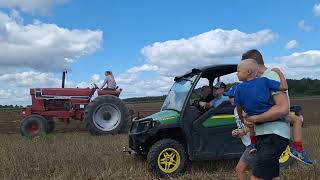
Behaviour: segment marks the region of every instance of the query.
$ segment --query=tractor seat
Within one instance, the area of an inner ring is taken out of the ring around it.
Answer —
[[[101,89],[97,90],[99,96],[102,95],[113,95],[118,97],[120,94],[122,90],[122,89],[117,90],[119,89],[111,90],[112,89],[104,90],[99,90]]]

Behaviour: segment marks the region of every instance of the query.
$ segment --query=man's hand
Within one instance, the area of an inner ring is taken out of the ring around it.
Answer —
[[[244,124],[248,127],[253,127],[254,126],[254,122],[253,121],[252,116],[250,117],[244,117]]]
[[[204,108],[207,109],[209,109],[211,107],[210,103],[204,102],[199,102],[199,105]]]
[[[277,73],[277,74],[281,74],[282,73],[280,69],[278,68],[272,68],[271,71],[273,71]]]
[[[204,108],[206,107],[206,102],[201,102],[200,100],[199,105]]]

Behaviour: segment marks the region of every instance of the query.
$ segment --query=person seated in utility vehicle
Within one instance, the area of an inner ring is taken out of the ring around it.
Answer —
[[[205,109],[210,109],[211,107],[215,108],[222,104],[224,102],[229,100],[227,96],[224,96],[225,89],[226,87],[225,83],[221,82],[219,82],[214,86],[213,87],[215,90],[216,97],[209,102],[205,102],[201,101],[200,100],[199,105]]]
[[[99,89],[108,90],[116,90],[117,88],[116,82],[113,75],[112,71],[105,71],[105,79],[102,85]],[[107,86],[104,89],[104,87],[106,84]]]
[[[205,112],[207,109],[201,106],[200,106],[199,102],[204,102],[208,103],[214,99],[214,98],[211,88],[207,85],[205,85],[201,87],[200,92],[200,99],[193,102],[193,106],[196,106],[201,112]]]

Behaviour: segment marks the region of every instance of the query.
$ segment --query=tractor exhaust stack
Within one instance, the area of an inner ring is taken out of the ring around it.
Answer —
[[[66,69],[64,72],[63,70],[62,79],[62,88],[66,87],[65,86],[65,76],[67,72]]]

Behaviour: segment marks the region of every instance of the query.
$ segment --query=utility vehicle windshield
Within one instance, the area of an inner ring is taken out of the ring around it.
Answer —
[[[162,106],[161,111],[166,110],[172,110],[180,112],[182,109],[182,108],[187,96],[190,89],[197,76],[195,75],[193,75],[191,76],[179,79],[174,83],[169,92]]]

